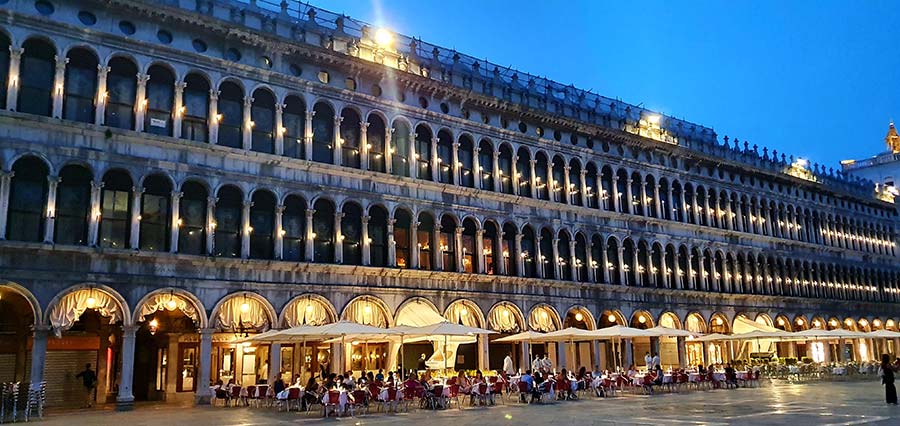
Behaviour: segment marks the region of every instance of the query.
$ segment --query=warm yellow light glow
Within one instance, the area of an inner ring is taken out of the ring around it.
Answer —
[[[583,320],[583,316],[580,312],[575,314],[575,320],[580,322],[581,321]]]
[[[158,328],[158,324],[159,326],[157,319],[153,318],[149,323],[149,326],[152,328]]]
[[[169,310],[173,310],[177,307],[177,303],[174,299],[170,299],[167,303],[167,305],[166,305]]]
[[[783,319],[779,318],[778,321],[778,325],[780,326],[784,326],[785,323]]]
[[[314,309],[312,305],[313,304],[307,304],[306,308],[305,309],[307,313],[312,313]]]
[[[875,319],[874,321],[873,319],[873,325],[877,327],[881,326],[881,321],[879,319]]]
[[[86,305],[88,308],[92,308],[94,307],[96,303],[96,299],[93,297],[88,297],[86,301]]]
[[[608,319],[609,322],[614,323],[616,322],[616,317],[614,315],[610,314],[607,319]]]
[[[655,115],[651,115],[647,116],[647,120],[650,124],[657,125],[658,125],[660,121],[660,117],[661,116],[653,114]]]
[[[247,313],[250,311],[250,307],[249,303],[245,302],[241,304],[240,308],[241,312],[246,313]]]
[[[393,42],[394,37],[392,33],[388,30],[383,28],[378,28],[380,29],[376,30],[374,39],[377,44],[382,47],[389,47]]]
[[[459,313],[460,313],[460,316],[467,316],[468,314],[468,309],[466,307],[462,307]]]
[[[715,324],[720,326],[723,325],[724,322],[722,318],[716,318]]]
[[[638,318],[638,322],[642,324],[644,324],[646,322],[646,318],[642,315],[641,314]]]
[[[801,326],[804,324],[804,320],[801,318],[797,318],[796,321],[797,324]]]

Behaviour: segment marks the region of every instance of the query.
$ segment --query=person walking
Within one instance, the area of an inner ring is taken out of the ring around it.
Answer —
[[[85,394],[84,398],[85,405],[81,408],[92,408],[94,400],[93,394],[97,383],[97,375],[91,368],[92,364],[88,363],[85,366],[85,370],[77,374],[74,378],[81,378],[82,380]]]
[[[898,400],[896,388],[894,383],[895,379],[895,371],[890,362],[890,356],[887,354],[883,354],[881,366],[882,374],[882,383],[885,387],[886,404],[898,405]]]
[[[515,369],[513,364],[512,353],[510,352],[505,356],[503,363],[503,371],[507,376],[511,376],[515,374]]]

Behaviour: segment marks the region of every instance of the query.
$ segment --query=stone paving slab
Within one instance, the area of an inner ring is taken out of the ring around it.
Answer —
[[[648,395],[628,395],[604,399],[591,399],[543,405],[526,405],[513,402],[489,408],[468,408],[437,411],[415,410],[411,413],[389,414],[377,413],[354,417],[323,419],[315,414],[285,413],[263,408],[181,407],[163,404],[138,405],[134,411],[125,413],[91,410],[50,413],[41,424],[75,426],[82,425],[111,426],[168,426],[183,425],[206,426],[312,424],[336,423],[356,426],[424,423],[430,426],[460,426],[474,424],[481,426],[536,424],[551,426],[596,425],[822,425],[900,425],[900,407],[885,405],[882,386],[875,382],[844,382],[840,383],[777,384],[759,388]]]

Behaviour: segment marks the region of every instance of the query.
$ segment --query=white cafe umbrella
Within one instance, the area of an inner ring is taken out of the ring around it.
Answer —
[[[864,333],[866,337],[873,338],[900,338],[900,332],[882,329],[883,330],[872,331],[874,332]]]
[[[620,340],[624,338],[645,337],[654,337],[655,335],[649,331],[625,326],[617,325],[609,327],[603,328],[591,331],[589,333],[594,339],[601,340],[613,340],[613,349],[615,353],[615,345],[620,344]],[[614,357],[614,367],[618,368],[618,358],[620,353]]]
[[[701,335],[701,333],[696,333],[685,330],[678,329],[666,327],[660,325],[644,330],[651,333],[655,336],[660,337],[695,337]]]

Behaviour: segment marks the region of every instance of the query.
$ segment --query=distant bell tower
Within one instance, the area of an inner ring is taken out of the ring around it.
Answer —
[[[894,153],[900,152],[900,135],[895,128],[894,123],[890,121],[889,129],[885,138],[885,142],[888,149]]]

